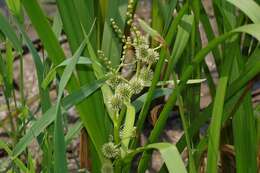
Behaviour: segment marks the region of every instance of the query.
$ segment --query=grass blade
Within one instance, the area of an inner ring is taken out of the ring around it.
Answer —
[[[66,145],[68,145],[77,134],[79,134],[80,131],[83,127],[83,125],[81,121],[79,121],[76,123],[70,128],[69,128],[67,133],[65,137]]]
[[[240,9],[241,10],[255,23],[259,23],[260,21],[260,17],[259,10],[260,12],[260,7],[255,1],[251,0],[245,0],[247,1],[241,0],[226,0],[229,2]]]
[[[33,123],[31,127],[26,133],[19,141],[16,145],[11,156],[16,157],[22,153],[35,137],[36,137],[42,132],[43,132],[46,127],[52,123],[55,119],[55,117],[54,117],[56,105],[54,105],[47,111],[37,120]],[[104,83],[104,79],[102,79],[94,82],[90,84],[87,84],[83,86],[78,90],[74,91],[74,92],[62,99],[62,104],[63,106],[66,110],[70,108],[74,105],[76,105],[83,101],[83,100],[89,96],[99,88]]]
[[[178,30],[176,38],[172,52],[172,54],[169,60],[168,66],[166,71],[164,79],[167,80],[169,77],[174,67],[178,61],[182,54],[184,50],[187,45],[191,31],[194,17],[191,15],[184,15],[180,24],[178,28]]]
[[[44,67],[40,57],[36,49],[35,49],[33,44],[26,33],[24,27],[19,23],[21,22],[17,21],[18,28],[20,31],[24,39],[26,44],[30,51],[32,55],[33,60],[36,68],[37,77],[38,81],[38,87],[40,95],[41,105],[42,111],[43,113],[49,109],[51,105],[50,99],[49,96],[48,89],[44,89],[41,87],[41,83],[43,82]]]
[[[217,173],[218,171],[217,167],[218,161],[218,155],[220,136],[221,126],[221,122],[222,118],[224,101],[226,91],[227,83],[227,77],[222,77],[219,79],[219,83],[217,88],[216,95],[214,102],[211,124],[210,123],[209,139],[208,152],[207,171],[209,173]]]
[[[22,47],[21,42],[17,37],[13,29],[12,28],[12,27],[7,21],[1,12],[0,13],[0,29],[4,34],[12,43],[12,44],[16,50],[20,53],[22,53]]]
[[[44,47],[48,53],[48,55],[54,64],[59,64],[65,57],[64,53],[61,47],[60,46],[58,41],[54,33],[51,28],[51,27],[46,18],[37,1],[33,0],[22,0],[22,3],[27,13],[30,18],[32,23],[38,34],[44,46]]]
[[[240,104],[236,107],[237,111],[233,116],[232,122],[234,141],[234,145],[236,153],[236,170],[238,173],[249,172],[257,172],[257,148],[255,119],[253,111],[252,99],[250,93],[246,90],[248,92],[244,93],[243,99],[240,99],[239,102]],[[255,59],[255,55],[251,56],[249,60],[247,60],[251,62],[244,63],[243,58],[239,53],[235,58],[233,62],[231,77],[231,80],[237,79],[240,74],[241,76],[241,71],[247,71],[248,68],[254,68],[250,65],[254,60],[256,64],[260,60]],[[246,89],[250,86],[250,82],[246,88]],[[244,66],[248,64],[248,67]],[[259,52],[257,58],[259,56]]]
[[[13,161],[18,167],[21,171],[25,172],[29,172],[29,171],[21,160],[17,158],[14,158]],[[0,140],[0,148],[5,150],[9,156],[11,156],[12,152],[11,150],[8,146],[4,141]]]
[[[172,173],[187,173],[185,166],[179,153],[175,145],[174,145],[167,143],[153,143],[155,144],[150,144],[144,147],[142,147],[138,148],[128,155],[126,158],[131,160],[135,155],[141,152],[150,150],[154,149],[159,150],[163,159],[164,160],[169,172]]]
[[[151,144],[146,147],[150,148],[154,148],[158,149],[162,156],[163,160],[164,160],[169,172],[170,173],[187,173],[185,166],[176,147],[174,145],[165,143],[154,143],[156,144]]]
[[[86,39],[85,39],[80,46],[73,56],[72,59],[71,63],[66,66],[62,75],[61,78],[58,89],[58,93],[56,107],[55,113],[54,115],[56,118],[54,126],[54,172],[59,173],[67,172],[67,166],[66,151],[66,147],[64,133],[63,119],[63,115],[61,113],[61,106],[60,104],[63,93],[68,82],[72,75],[78,61],[78,60],[86,45]]]

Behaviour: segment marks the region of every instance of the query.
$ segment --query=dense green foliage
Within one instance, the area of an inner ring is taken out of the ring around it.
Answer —
[[[224,172],[254,173],[258,171],[257,155],[259,140],[259,110],[253,106],[251,93],[256,77],[260,71],[260,52],[259,48],[260,32],[260,2],[256,0],[212,0],[214,17],[210,17],[201,0],[151,0],[151,25],[134,15],[141,2],[137,0],[59,0],[52,2],[32,0],[5,0],[10,15],[7,17],[0,13],[1,42],[5,51],[0,52],[0,84],[3,89],[5,103],[4,107],[10,124],[7,130],[10,142],[0,141],[0,149],[5,150],[12,163],[5,171],[32,173],[36,171],[62,173],[69,172],[66,154],[66,149],[73,138],[87,134],[88,145],[81,140],[84,149],[90,151],[86,162],[91,161],[91,165],[87,164],[80,165],[84,172],[103,173],[137,172],[143,173],[151,166],[151,155],[154,150],[159,151],[165,164],[161,168],[160,172],[181,173],[189,172],[193,173],[200,172],[217,173],[220,169]],[[24,92],[24,48],[29,50],[35,66],[37,79],[39,100],[41,111],[39,117],[33,113]],[[184,133],[176,145],[159,140],[174,107],[178,110]],[[152,108],[158,98],[164,98],[163,106],[144,146],[140,146],[140,137]],[[26,30],[26,20],[29,20],[43,46],[45,54],[38,53]],[[18,57],[20,66],[19,97],[15,96],[13,80],[15,71],[14,66],[15,57]],[[202,82],[206,83],[210,93],[212,102],[202,109],[200,108]],[[75,107],[80,119],[74,126],[68,128],[66,113],[71,107]],[[35,138],[42,152],[42,158],[38,166],[32,157],[33,153],[29,146]],[[55,3],[58,11],[53,18],[47,17],[39,3]],[[217,77],[213,77],[205,57],[211,52],[216,66]],[[59,38],[65,34],[72,57],[66,57],[64,48],[59,44]],[[54,103],[51,99],[51,86],[56,86],[56,97]],[[227,148],[232,151],[235,163],[226,152]],[[200,128],[209,125],[205,133],[200,134]],[[203,32],[208,40],[207,44],[203,43],[202,37]],[[182,154],[188,152],[187,160],[182,160]],[[138,165],[133,164],[137,160]]]

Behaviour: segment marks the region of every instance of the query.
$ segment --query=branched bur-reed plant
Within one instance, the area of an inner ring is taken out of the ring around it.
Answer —
[[[149,169],[152,150],[159,150],[165,164],[160,169],[160,173],[195,173],[200,172],[217,173],[221,167],[222,172],[256,173],[259,166],[257,162],[257,146],[260,142],[260,123],[256,119],[251,98],[251,89],[255,78],[260,72],[259,50],[260,12],[259,0],[217,0],[212,3],[216,23],[213,27],[201,0],[167,1],[153,0],[151,4],[151,27],[142,20],[134,19],[139,0],[74,0],[55,0],[58,12],[52,20],[46,17],[37,0],[6,0],[11,15],[9,21],[1,12],[0,21],[1,41],[6,43],[6,53],[0,52],[0,74],[12,133],[9,134],[13,142],[0,141],[0,146],[12,160],[6,171],[32,173],[36,172],[36,166],[29,145],[35,138],[42,152],[42,160],[39,164],[42,172],[69,173],[66,154],[66,150],[71,140],[81,131],[80,167],[94,173],[123,173],[133,172],[144,173]],[[32,111],[29,102],[24,94],[23,47],[27,47],[32,56],[38,81],[39,100],[42,114],[37,118]],[[168,119],[175,105],[178,109],[184,133],[175,145],[163,142],[157,143],[167,124]],[[154,98],[167,96],[160,112],[144,146],[140,146],[138,141],[145,125]],[[44,54],[39,54],[26,31],[24,14],[27,14],[44,48]],[[19,99],[14,96],[12,84],[14,55],[18,55],[20,68]],[[201,91],[200,84],[204,81],[208,87],[212,101],[204,108],[200,108]],[[74,105],[80,118],[72,127],[67,128],[65,112]],[[66,35],[72,57],[66,57],[63,49],[59,43],[61,33]],[[204,58],[211,52],[216,66],[216,78],[211,73]],[[51,83],[57,84],[57,98],[53,104],[50,97]],[[180,155],[186,148],[188,156],[184,163]],[[209,43],[203,45],[202,35],[203,31]],[[204,134],[200,134],[200,128],[210,125]],[[228,150],[235,159],[236,164],[231,163]],[[20,113],[17,119],[12,111]],[[137,159],[138,154],[143,155]],[[68,95],[64,94],[66,89]],[[68,129],[65,134],[64,129]]]
[[[98,55],[101,60],[105,66],[107,71],[108,80],[105,82],[109,85],[113,92],[113,94],[110,98],[106,98],[108,101],[108,107],[113,111],[112,119],[114,127],[114,131],[113,136],[108,143],[104,144],[102,148],[102,151],[105,157],[109,159],[112,159],[116,162],[123,158],[130,152],[129,147],[129,142],[131,138],[135,136],[135,128],[134,126],[135,114],[133,111],[132,115],[126,115],[130,117],[125,117],[125,111],[129,111],[129,109],[133,109],[131,103],[132,97],[137,95],[151,82],[153,75],[153,70],[152,68],[153,64],[157,62],[159,58],[159,54],[156,50],[160,48],[160,46],[156,48],[151,48],[148,41],[148,37],[143,36],[136,26],[132,25],[130,28],[130,36],[126,36],[122,35],[122,32],[119,27],[116,23],[114,19],[111,19],[111,23],[114,30],[118,37],[122,40],[123,46],[122,57],[120,58],[121,62],[118,66],[114,67],[108,57],[106,57],[103,51],[98,51]]]

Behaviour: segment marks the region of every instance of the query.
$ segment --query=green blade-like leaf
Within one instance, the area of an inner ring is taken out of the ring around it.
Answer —
[[[67,133],[65,137],[66,145],[68,145],[72,140],[80,131],[83,127],[83,125],[81,121],[79,121],[76,123],[70,128],[69,128]]]
[[[50,99],[49,96],[48,89],[44,88],[44,90],[41,86],[42,81],[43,83],[44,68],[43,64],[39,55],[36,49],[35,49],[33,44],[26,33],[24,27],[19,23],[21,22],[17,21],[18,28],[22,35],[24,39],[26,44],[30,51],[32,55],[33,60],[36,68],[36,72],[38,81],[38,87],[40,95],[40,101],[43,113],[48,110],[51,105]]]
[[[67,166],[66,151],[66,147],[64,133],[63,118],[61,112],[61,107],[60,102],[64,91],[66,86],[74,71],[79,58],[86,45],[86,39],[85,39],[75,53],[72,58],[71,63],[70,63],[66,66],[62,75],[61,78],[58,89],[58,93],[57,100],[56,108],[54,116],[56,117],[54,128],[54,172],[59,173],[67,172]]]
[[[73,72],[73,70],[75,70],[76,65],[80,57],[80,56],[84,49],[86,45],[87,41],[87,39],[85,39],[72,57],[70,62],[66,67],[64,70],[63,75],[62,73],[61,79],[59,84],[57,102],[59,103],[60,100],[67,84],[69,80],[70,79]]]
[[[236,173],[251,172],[257,172],[257,150],[256,133],[255,118],[253,112],[253,107],[250,89],[246,94],[244,93],[243,99],[240,99],[239,105],[235,106],[236,112],[233,116],[232,122],[234,141],[234,145],[236,153]],[[259,57],[259,51],[255,51],[255,53],[258,53],[258,56],[252,55],[246,64],[245,62],[244,64],[243,57],[239,54],[234,58],[232,67],[231,78],[230,80],[233,81],[239,77],[242,73],[240,72],[246,71],[250,71],[254,68],[251,63],[255,61],[255,64],[259,63],[260,61],[256,57]],[[260,65],[259,68],[260,72]]]
[[[89,58],[80,56],[77,63],[79,65],[91,65],[92,63],[90,59]],[[59,67],[66,66],[70,64],[71,63],[73,59],[71,58],[69,58],[65,60],[56,67]]]
[[[4,92],[5,90],[4,94],[6,98],[9,98],[11,96],[12,86],[8,81],[8,73],[6,68],[6,64],[1,54],[0,55],[0,74],[1,74],[4,85]]]
[[[258,32],[259,30],[260,25],[259,23],[257,24],[251,24],[239,27],[239,28],[233,30],[233,32],[244,32],[251,35],[257,39],[260,40],[260,33]]]
[[[0,13],[0,29],[4,34],[12,43],[12,44],[16,50],[20,53],[22,53],[22,47],[21,42],[17,37],[12,27],[7,21],[1,12]]]
[[[172,54],[169,60],[168,66],[165,74],[165,78],[163,79],[168,79],[174,67],[178,61],[182,54],[188,42],[191,31],[193,20],[194,19],[193,15],[184,15],[180,24],[178,27],[178,30],[176,38],[172,52]]]
[[[166,42],[168,45],[172,45],[170,44],[172,43],[174,39],[173,39],[175,35],[177,32],[176,33],[177,29],[177,28],[183,16],[187,11],[189,7],[189,3],[185,3],[183,7],[179,10],[178,14],[174,19],[169,27],[169,29],[165,37]]]
[[[7,6],[8,6],[9,10],[16,15],[20,15],[21,8],[21,4],[20,0],[7,0],[5,1]]]
[[[54,17],[53,22],[52,29],[54,33],[57,38],[58,40],[62,32],[62,27],[63,27],[61,18],[59,13],[57,12]]]
[[[52,82],[55,77],[57,73],[57,69],[60,67],[62,67],[66,66],[71,63],[73,59],[71,58],[67,58],[69,59],[66,59],[61,63],[55,67],[50,70],[47,74],[44,80],[42,81],[41,86],[43,89],[47,88],[48,85]],[[93,63],[86,57],[79,57],[77,64],[78,65],[90,65]]]
[[[13,161],[21,171],[25,172],[29,172],[29,171],[21,160],[17,158],[14,158]],[[8,156],[12,157],[11,156],[12,152],[8,145],[4,142],[5,141],[0,140],[0,149],[3,149],[7,152]]]
[[[54,161],[54,173],[67,173],[68,171],[67,165],[66,148],[64,133],[64,123],[63,116],[61,112],[61,106],[58,104],[56,104],[56,106],[54,116],[56,117],[54,121]]]
[[[161,43],[164,43],[164,39],[163,38],[159,33],[159,32],[150,27],[146,22],[140,19],[138,19],[140,25],[145,32],[149,34],[152,38]]]
[[[170,173],[187,173],[185,166],[179,153],[175,145],[167,143],[153,143],[155,144],[150,144],[144,147],[136,148],[136,150],[135,150],[126,157],[126,159],[133,159],[134,156],[139,153],[145,151],[149,150],[154,149],[158,150],[160,152],[163,159]]]
[[[37,120],[33,123],[31,127],[26,133],[19,141],[16,145],[11,156],[16,157],[23,152],[33,139],[37,137],[41,132],[43,132],[46,127],[52,123],[55,119],[55,117],[54,117],[56,105],[53,106]],[[75,91],[71,94],[62,99],[62,104],[63,106],[66,110],[70,108],[74,105],[76,105],[83,101],[83,100],[89,96],[94,92],[104,83],[104,79],[102,79],[94,82],[90,84],[87,84],[83,86],[78,90]]]
[[[255,23],[259,23],[260,21],[260,15],[259,10],[260,12],[260,6],[255,1],[251,0],[226,0],[231,3],[237,7],[241,10]]]
[[[223,111],[224,100],[226,91],[227,83],[227,77],[222,77],[219,79],[218,88],[217,86],[216,96],[214,101],[214,105],[212,114],[212,118],[210,126],[209,138],[208,151],[207,171],[209,173],[217,173],[218,171],[218,165],[217,167],[218,161],[219,143],[220,139],[221,123]]]
[[[177,4],[177,1],[175,0],[173,0],[168,3],[163,2],[165,3],[164,5],[166,9],[167,7],[168,11],[165,12],[166,14],[164,18],[165,23],[164,26],[164,30],[163,28],[164,33],[169,30],[170,22],[172,21],[173,17],[172,15]],[[164,11],[162,8],[161,11]]]
[[[65,57],[64,53],[60,45],[59,46],[59,42],[51,28],[51,27],[37,1],[33,0],[23,0],[21,1],[29,17],[43,44],[48,54],[48,55],[55,65],[59,64]]]
[[[156,144],[151,144],[146,147],[151,148],[156,148],[161,153],[163,160],[164,160],[169,172],[172,173],[187,173],[185,166],[176,147],[174,145],[165,143],[154,143]]]
[[[186,84],[192,85],[193,84],[199,84],[207,80],[205,79],[191,79],[189,80],[188,80]],[[174,85],[173,86],[175,85],[174,80],[169,80],[167,81],[158,81],[157,86]],[[144,86],[148,86],[147,87],[151,86],[151,82],[145,82]],[[177,85],[180,81],[181,80],[177,80]]]
[[[6,62],[7,74],[7,78],[8,82],[10,85],[11,87],[13,84],[13,64],[14,56],[12,51],[12,47],[9,41],[7,41],[6,46]]]
[[[131,103],[126,103],[127,110],[125,120],[124,127],[122,133],[122,142],[121,140],[123,148],[123,149],[128,150],[128,147],[130,139],[133,134],[134,130],[135,114],[135,110],[134,106],[131,105]],[[123,158],[125,154],[126,154],[126,152],[122,152],[122,156]]]

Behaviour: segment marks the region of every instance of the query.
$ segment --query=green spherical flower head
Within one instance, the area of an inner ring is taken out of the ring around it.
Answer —
[[[114,95],[110,98],[109,99],[109,103],[108,101],[110,108],[111,106],[111,109],[115,111],[119,111],[121,109],[123,102],[122,97],[120,97],[120,96],[116,94]]]
[[[144,81],[138,78],[133,78],[132,80],[131,78],[130,85],[130,86],[132,93],[137,94],[141,92],[143,88],[144,84]]]
[[[144,81],[151,81],[153,77],[153,71],[151,69],[143,68],[142,68],[140,72],[140,78]]]
[[[141,45],[136,47],[136,58],[140,60],[144,60],[148,55],[148,51],[147,51],[149,47],[148,45],[143,44]]]
[[[114,88],[119,85],[122,81],[118,75],[113,75],[106,81],[108,85],[109,85],[113,88]]]
[[[116,94],[114,95],[111,97],[110,97],[108,102],[112,110],[117,111],[119,111],[119,108],[120,110],[123,104],[122,96],[121,98],[120,96]]]
[[[105,143],[102,147],[102,152],[105,157],[109,159],[113,159],[119,156],[120,155],[120,151],[117,147],[113,142],[107,142],[109,143]]]
[[[120,98],[121,97],[126,100],[130,99],[131,95],[131,90],[128,84],[124,83],[122,83],[118,85],[115,90],[116,96],[117,94]]]
[[[149,48],[147,51],[148,54],[145,60],[146,63],[151,64],[155,63],[159,58],[159,53],[157,52],[153,49]]]

